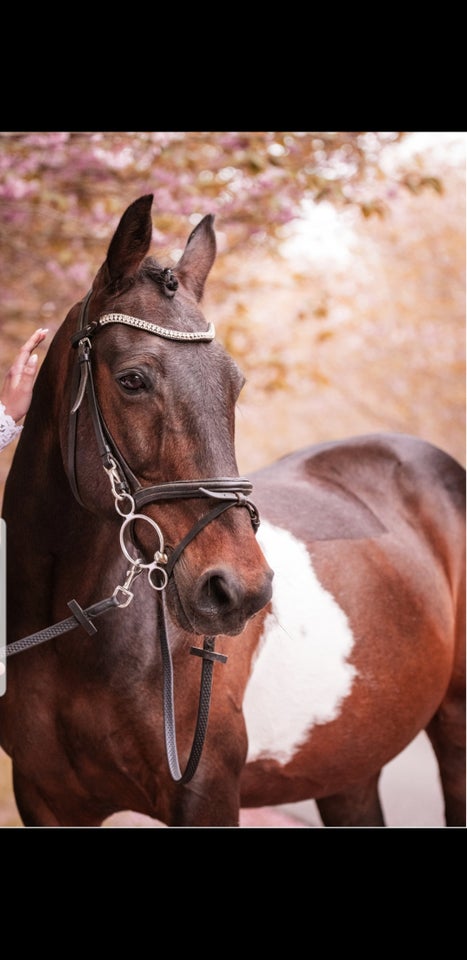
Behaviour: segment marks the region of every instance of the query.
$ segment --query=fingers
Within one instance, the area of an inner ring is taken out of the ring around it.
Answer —
[[[35,374],[37,367],[37,354],[34,361],[31,355],[32,350],[44,340],[48,332],[48,328],[38,328],[25,343],[21,348],[10,370],[11,381],[13,387],[18,386],[24,373],[28,375]]]
[[[33,349],[41,343],[45,338],[48,332],[48,328],[38,328],[25,343],[21,348],[16,362],[21,358],[23,367]]]
[[[48,332],[48,328],[38,328],[24,344],[19,351],[12,365],[6,375],[0,397],[6,411],[16,423],[27,413],[31,401],[34,383],[38,369],[38,355],[31,351],[44,340]]]
[[[38,328],[31,336],[22,349],[28,348],[27,349],[29,353],[44,340],[48,333],[48,328]]]
[[[24,367],[23,372],[23,376],[30,376],[34,378],[37,372],[38,358],[38,354],[32,354],[28,359]]]

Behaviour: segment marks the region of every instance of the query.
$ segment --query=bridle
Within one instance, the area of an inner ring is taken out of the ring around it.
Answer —
[[[158,624],[164,673],[163,685],[164,724],[167,755],[172,778],[179,783],[186,783],[193,777],[199,762],[206,732],[211,692],[213,662],[226,662],[227,657],[214,651],[215,636],[205,636],[203,648],[193,647],[189,651],[203,659],[197,722],[191,751],[184,773],[180,771],[177,752],[174,713],[172,659],[167,637],[162,593],[183,550],[206,525],[232,507],[247,508],[255,533],[260,523],[257,509],[248,496],[252,491],[252,483],[244,477],[228,477],[191,480],[175,480],[148,486],[141,485],[120,451],[104,420],[95,390],[91,360],[93,339],[103,327],[112,323],[125,324],[173,341],[211,341],[216,333],[211,323],[206,331],[179,331],[121,313],[108,313],[93,321],[88,321],[89,304],[92,294],[91,289],[81,303],[77,330],[71,337],[71,346],[77,350],[78,361],[73,372],[72,401],[69,419],[67,469],[71,489],[79,504],[84,506],[79,494],[76,465],[78,415],[85,396],[90,412],[100,457],[109,480],[116,511],[122,518],[120,533],[120,547],[130,565],[124,584],[116,587],[112,597],[83,610],[74,599],[68,604],[73,616],[55,625],[9,645],[5,650],[8,656],[80,625],[90,634],[97,632],[92,620],[113,607],[125,607],[133,600],[131,587],[136,577],[146,570],[149,584],[156,592]],[[216,501],[215,505],[202,516],[169,555],[165,551],[163,532],[153,519],[139,512],[141,508],[150,503],[192,498]],[[130,547],[135,547],[132,528],[137,520],[149,523],[159,539],[152,561],[148,562],[130,552]]]
[[[105,423],[98,401],[94,385],[91,359],[92,339],[108,323],[126,324],[150,332],[157,336],[176,341],[211,341],[216,334],[212,323],[206,331],[177,331],[120,313],[105,314],[91,324],[87,322],[88,306],[92,293],[91,289],[83,301],[80,312],[77,332],[71,336],[72,347],[78,348],[78,384],[75,377],[75,393],[71,408],[68,436],[68,475],[73,492],[80,505],[84,506],[79,495],[76,472],[76,442],[78,413],[85,394],[87,398],[98,448],[104,469],[108,476],[117,512],[125,518],[120,537],[123,552],[131,562],[132,558],[124,548],[123,532],[136,519],[146,520],[157,530],[160,541],[159,549],[155,553],[157,568],[163,575],[158,586],[150,576],[156,568],[154,562],[148,565],[138,561],[141,568],[147,567],[150,585],[157,590],[164,589],[176,563],[187,544],[210,522],[231,506],[247,507],[255,533],[259,526],[259,516],[255,505],[245,496],[253,491],[251,481],[241,477],[174,481],[142,487],[123,456]],[[147,503],[193,498],[200,499],[206,498],[220,501],[198,521],[168,557],[164,550],[164,540],[159,527],[152,519],[138,512]],[[127,509],[122,509],[124,501]]]

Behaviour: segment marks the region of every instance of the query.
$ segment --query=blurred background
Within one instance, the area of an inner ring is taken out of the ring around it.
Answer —
[[[207,284],[203,310],[248,378],[237,411],[237,456],[240,473],[245,475],[273,459],[306,444],[373,431],[409,432],[437,444],[465,464],[465,214],[466,133],[462,132],[0,132],[0,260],[2,268],[2,301],[0,315],[0,385],[20,345],[40,325],[51,330],[39,359],[71,306],[87,292],[119,219],[129,203],[145,193],[154,193],[152,254],[166,267],[175,264],[193,227],[205,213],[214,213],[219,254]],[[9,759],[0,752],[0,826],[20,824],[11,791]],[[11,444],[0,455],[0,503],[15,444]],[[244,825],[282,825],[272,813],[269,821],[245,813]],[[435,799],[436,813],[423,812],[421,825],[437,825],[439,799]],[[308,805],[303,813],[306,822],[319,825]],[[142,825],[128,814],[126,825]],[[404,809],[401,826],[413,815]]]

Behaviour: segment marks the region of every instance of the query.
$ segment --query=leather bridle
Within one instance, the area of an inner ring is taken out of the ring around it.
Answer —
[[[225,662],[228,657],[214,651],[216,636],[205,636],[203,647],[191,647],[190,653],[202,658],[201,682],[196,725],[190,754],[183,774],[178,761],[175,725],[172,657],[167,637],[163,599],[163,593],[176,563],[185,547],[210,522],[232,507],[244,507],[248,510],[255,533],[260,523],[257,509],[247,495],[252,491],[252,483],[243,477],[212,478],[193,480],[174,480],[144,487],[140,484],[115,442],[104,420],[95,391],[91,358],[93,337],[108,323],[123,323],[174,341],[211,341],[215,335],[213,324],[205,331],[179,331],[123,314],[105,314],[95,321],[87,321],[91,289],[81,304],[77,331],[71,337],[72,347],[77,349],[78,362],[74,367],[68,438],[67,471],[72,491],[79,504],[84,506],[79,494],[76,467],[78,414],[85,396],[89,406],[95,435],[103,467],[108,476],[117,514],[121,517],[120,546],[129,564],[124,584],[116,586],[112,596],[83,609],[75,599],[68,603],[72,616],[26,637],[12,642],[5,649],[5,656],[9,657],[75,629],[79,624],[90,636],[97,632],[93,621],[110,610],[127,606],[133,600],[132,583],[143,571],[147,571],[149,585],[156,591],[158,626],[163,668],[163,701],[165,741],[170,774],[177,783],[187,783],[193,776],[199,763],[207,729],[214,662]],[[154,519],[137,511],[149,503],[192,498],[214,500],[215,504],[192,528],[168,556],[165,551],[163,533]],[[128,551],[130,546],[135,547],[132,528],[137,520],[148,523],[157,534],[159,542],[150,563]]]
[[[76,444],[78,412],[85,394],[88,402],[99,452],[104,468],[112,474],[114,489],[119,495],[132,497],[137,511],[147,503],[184,499],[212,499],[220,501],[193,529],[174,552],[177,560],[185,545],[209,522],[230,506],[242,506],[248,509],[255,532],[259,526],[259,515],[255,506],[246,495],[252,493],[252,484],[248,479],[240,477],[230,478],[211,478],[195,480],[178,480],[142,487],[115,442],[103,418],[94,387],[91,358],[92,339],[107,323],[122,323],[141,328],[158,336],[181,341],[212,340],[215,335],[213,324],[207,331],[188,332],[172,330],[122,314],[105,314],[98,321],[87,323],[88,304],[93,291],[89,291],[81,306],[77,332],[71,336],[72,347],[78,348],[78,365],[75,369],[74,391],[70,415],[68,438],[68,475],[75,498],[83,506],[78,489],[76,470]],[[172,559],[171,570],[176,561]]]
[[[174,481],[142,487],[119,449],[104,420],[94,386],[91,357],[93,337],[108,323],[123,323],[174,341],[211,341],[215,335],[213,324],[205,331],[179,331],[123,314],[105,314],[95,321],[88,322],[88,311],[92,289],[83,300],[80,311],[77,332],[70,337],[73,348],[77,348],[78,362],[75,368],[69,424],[67,468],[70,484],[75,497],[81,505],[76,470],[76,448],[78,415],[83,399],[87,398],[100,457],[109,479],[117,513],[124,518],[120,533],[120,547],[131,565],[124,586],[116,588],[120,606],[126,606],[133,597],[130,588],[134,578],[146,569],[150,586],[158,592],[158,621],[164,674],[163,687],[164,722],[167,755],[172,778],[179,783],[186,783],[193,777],[199,762],[206,732],[212,680],[212,668],[215,661],[225,662],[227,657],[214,651],[215,636],[205,636],[203,648],[192,647],[190,652],[203,658],[202,673],[197,722],[191,751],[184,773],[180,769],[177,752],[174,714],[172,658],[167,638],[162,593],[183,550],[206,525],[232,507],[247,508],[255,533],[260,523],[257,508],[248,497],[252,490],[251,481],[241,477],[229,477]],[[194,498],[216,501],[215,505],[199,519],[169,555],[165,552],[162,531],[155,521],[138,511],[150,503]],[[131,554],[125,541],[125,533],[137,520],[149,522],[158,535],[159,543],[149,564]],[[73,600],[69,606],[86,628],[86,613]]]

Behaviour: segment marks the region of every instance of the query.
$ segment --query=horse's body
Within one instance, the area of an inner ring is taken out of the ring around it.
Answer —
[[[425,729],[439,761],[448,825],[465,824],[465,472],[449,455],[415,438],[397,435],[362,437],[301,450],[254,474],[252,497],[262,521],[256,538],[246,509],[228,509],[197,532],[180,554],[166,588],[168,631],[174,666],[178,748],[185,763],[193,737],[200,679],[199,658],[187,656],[196,634],[218,634],[218,651],[228,655],[227,664],[216,663],[207,737],[198,769],[190,782],[179,784],[169,776],[162,721],[162,672],[156,615],[158,595],[143,574],[134,579],[132,603],[102,615],[95,637],[80,628],[8,658],[7,692],[0,700],[0,741],[12,758],[16,801],[25,825],[97,825],[117,810],[132,809],[173,825],[237,825],[240,807],[270,805],[315,798],[325,825],[383,825],[376,784],[382,767]],[[124,215],[95,281],[89,304],[91,323],[109,312],[114,319],[92,339],[95,386],[106,427],[141,487],[197,478],[238,478],[234,449],[234,407],[241,381],[235,366],[216,341],[171,343],[166,330],[207,330],[197,305],[215,255],[211,218],[206,218],[193,233],[174,273],[179,287],[143,264],[150,240],[150,198],[140,198]],[[103,599],[125,581],[129,561],[118,546],[122,515],[101,464],[87,398],[79,402],[75,457],[70,455],[70,410],[76,397],[76,351],[69,346],[82,316],[77,304],[58,331],[42,367],[5,489],[4,508],[8,538],[8,643],[69,617],[68,602],[75,597],[83,609]],[[139,509],[162,529],[169,554],[207,511],[202,499],[149,500]],[[154,555],[154,527],[135,520],[135,539],[145,559]],[[162,336],[115,321],[116,315],[156,323],[166,331]]]

